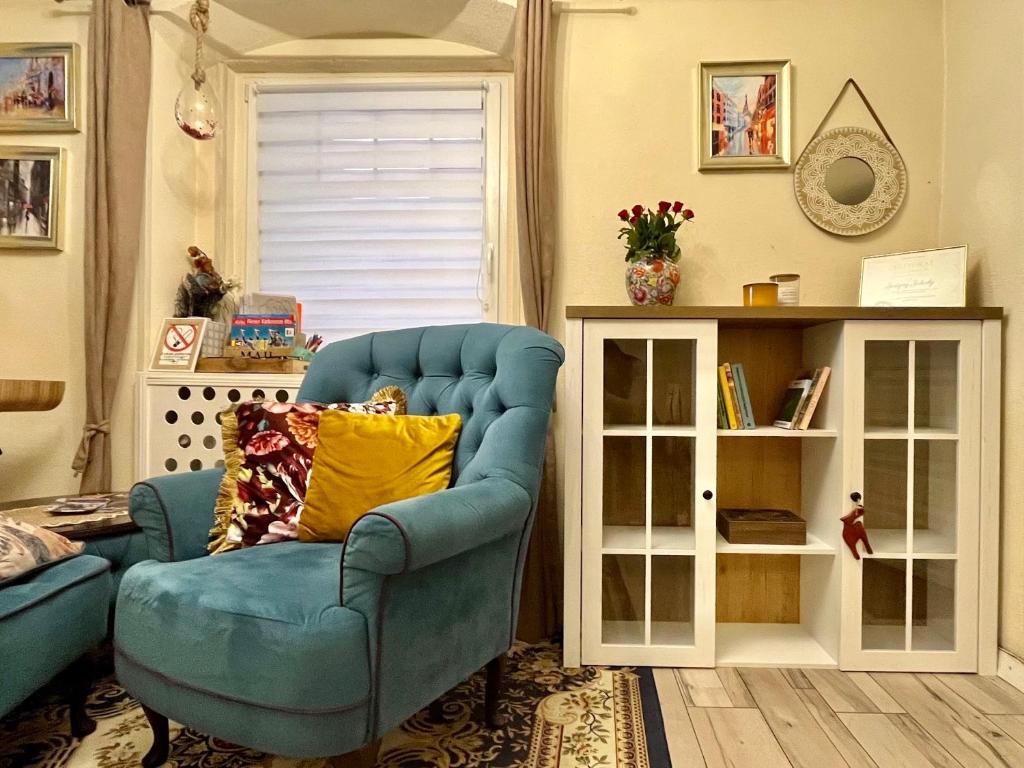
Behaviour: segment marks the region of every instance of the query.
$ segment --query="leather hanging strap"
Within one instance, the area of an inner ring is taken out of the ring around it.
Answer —
[[[838,105],[848,88],[852,85],[886,140],[890,143],[902,159],[901,153],[864,92],[854,78],[850,77],[846,81],[828,109],[797,159],[798,164],[805,153],[807,148],[820,133],[823,127]]]

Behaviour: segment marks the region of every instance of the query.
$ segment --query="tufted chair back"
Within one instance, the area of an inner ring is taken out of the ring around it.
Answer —
[[[323,403],[363,401],[383,386],[396,385],[407,394],[409,414],[429,415],[459,413],[463,422],[455,460],[452,484],[459,485],[494,476],[509,479],[527,490],[536,503],[555,378],[565,355],[558,341],[531,327],[483,324],[436,326],[374,333],[328,345],[316,355],[299,391],[298,400]]]

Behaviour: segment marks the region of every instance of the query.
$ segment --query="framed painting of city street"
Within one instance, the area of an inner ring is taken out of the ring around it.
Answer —
[[[78,129],[77,87],[78,83],[78,46],[70,44],[0,44],[0,131],[25,133],[74,131]]]
[[[64,198],[64,151],[60,148],[0,146],[0,249],[39,250],[62,250],[61,221]]]
[[[788,60],[773,61],[709,62],[700,64],[700,84],[699,167],[700,171],[776,168],[790,167],[790,117],[791,111],[790,64]]]

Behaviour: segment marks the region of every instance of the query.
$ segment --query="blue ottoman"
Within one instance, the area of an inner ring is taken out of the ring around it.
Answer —
[[[108,612],[112,591],[110,563],[103,558],[82,554],[0,587],[0,718],[61,672],[77,662],[106,637]],[[72,675],[71,726],[73,735],[80,738],[94,730],[95,724],[85,716],[84,703],[91,680],[85,669]]]

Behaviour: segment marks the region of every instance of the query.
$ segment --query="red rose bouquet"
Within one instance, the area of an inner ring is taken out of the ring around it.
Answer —
[[[679,201],[672,203],[660,200],[657,211],[637,203],[629,210],[623,209],[617,215],[625,224],[619,231],[618,239],[626,239],[626,261],[635,261],[641,259],[662,259],[676,263],[682,254],[676,242],[676,234],[682,224],[694,219],[694,212]]]

